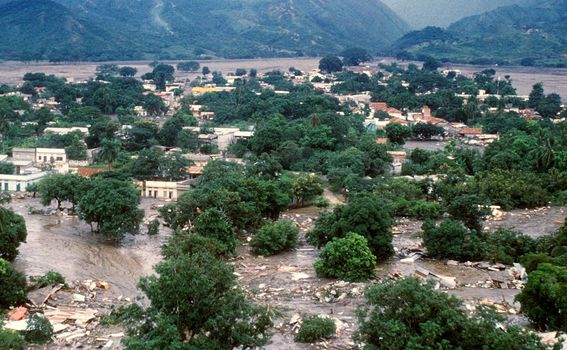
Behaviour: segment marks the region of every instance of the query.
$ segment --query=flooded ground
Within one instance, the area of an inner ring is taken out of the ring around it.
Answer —
[[[135,236],[128,236],[123,242],[118,244],[91,233],[89,226],[74,216],[44,215],[28,215],[28,207],[43,208],[37,199],[14,199],[10,206],[25,218],[28,232],[27,242],[21,245],[19,249],[20,253],[15,262],[16,268],[29,276],[42,275],[46,272],[51,270],[59,272],[69,281],[90,279],[107,281],[111,286],[110,293],[116,296],[120,295],[131,297],[138,295],[136,285],[140,277],[151,274],[153,265],[161,259],[160,248],[168,234],[168,229],[162,226],[160,235],[151,237],[145,234],[145,227],[141,227],[142,234]],[[154,202],[149,200],[144,200],[142,204],[147,216],[158,214],[150,208]]]
[[[486,229],[493,230],[500,228],[510,228],[521,232],[534,238],[550,234],[556,231],[565,223],[565,219],[567,216],[567,207],[545,207],[532,210],[514,210],[506,213],[500,221],[490,221],[486,223]]]
[[[440,289],[464,299],[467,310],[471,310],[480,304],[495,305],[516,323],[527,325],[526,319],[517,315],[520,306],[513,299],[519,293],[522,282],[516,278],[514,268],[480,263],[456,264],[417,257],[414,261],[407,259],[423,249],[419,234],[422,222],[415,220],[399,219],[393,229],[396,256],[377,267],[377,278],[369,283],[350,283],[317,277],[312,266],[321,251],[306,243],[304,236],[312,227],[320,212],[319,208],[305,208],[287,212],[283,218],[293,220],[301,231],[299,246],[293,251],[267,258],[252,255],[246,242],[238,250],[238,256],[232,260],[239,283],[254,302],[267,305],[277,311],[278,316],[275,320],[274,335],[266,350],[303,349],[353,349],[352,336],[356,329],[356,310],[364,301],[363,294],[366,287],[383,279],[396,279],[405,276],[433,276],[439,283]],[[135,287],[139,277],[152,273],[152,266],[160,260],[159,248],[170,232],[164,227],[158,237],[150,237],[145,234],[130,237],[118,245],[91,234],[89,226],[72,217],[52,215],[28,215],[28,206],[41,208],[37,199],[15,199],[10,206],[25,217],[28,229],[28,242],[22,245],[16,263],[17,268],[29,275],[38,275],[50,270],[60,271],[68,280],[102,279],[110,283],[110,289],[102,294],[107,302],[100,312],[106,312],[118,295],[133,298],[139,294]],[[535,237],[553,232],[559,228],[567,212],[567,207],[552,207],[529,211],[517,210],[505,214],[502,220],[487,222],[487,228],[507,227],[514,228]],[[299,327],[298,319],[306,315],[324,315],[334,319],[338,327],[337,337],[326,342],[310,345],[296,344],[293,339]],[[96,343],[96,337],[92,336],[68,343],[69,348]],[[143,205],[147,216],[155,215],[155,201],[144,200]],[[94,327],[93,334],[106,335],[120,330]],[[333,205],[342,203],[343,199],[326,193]],[[120,349],[118,336],[112,348]],[[60,344],[49,348],[60,349]]]
[[[446,262],[420,258],[413,262],[404,261],[404,257],[422,249],[422,242],[418,235],[422,222],[415,220],[399,219],[393,230],[396,257],[377,267],[377,279],[368,283],[349,283],[316,277],[313,264],[321,252],[305,242],[304,235],[312,226],[317,217],[317,211],[303,209],[286,213],[284,218],[293,220],[301,230],[301,239],[295,251],[267,258],[252,255],[247,245],[240,246],[239,257],[233,262],[240,283],[248,292],[252,300],[274,307],[282,316],[276,321],[275,334],[266,349],[271,350],[298,349],[353,349],[352,336],[356,329],[356,310],[364,302],[363,293],[366,287],[385,278],[390,279],[419,275],[425,271],[446,280],[456,282],[456,286],[451,288],[441,284],[441,289],[464,300],[467,310],[471,310],[480,305],[492,305],[508,316],[512,323],[528,326],[527,320],[518,314],[520,305],[513,300],[520,291],[522,283],[517,277],[513,267],[478,263],[452,265]],[[499,226],[513,228],[535,237],[551,233],[558,229],[567,211],[566,207],[554,208],[544,208],[529,212],[516,210],[506,214],[503,221],[487,223],[489,227],[495,228]],[[320,315],[333,318],[338,326],[338,333],[335,339],[312,345],[295,344],[293,338],[300,325],[295,320],[304,315]]]
[[[13,85],[21,83],[24,74],[30,72],[44,72],[76,81],[87,80],[94,77],[97,65],[107,63],[136,67],[139,76],[150,71],[149,61],[96,62],[83,62],[68,64],[51,64],[46,62],[32,63],[26,63],[11,61],[0,61],[0,84],[9,84]],[[498,76],[502,78],[509,74],[519,95],[528,95],[535,83],[543,82],[547,93],[557,93],[567,100],[567,69],[562,68],[524,67],[505,67],[489,66],[457,65],[453,64],[443,68],[460,70],[466,74],[470,74],[491,68],[496,70]],[[292,66],[303,71],[308,71],[318,68],[319,58],[303,57],[296,58],[245,59],[235,60],[214,60],[200,61],[201,66],[208,66],[211,71],[220,71],[224,73],[234,72],[236,68],[257,69],[260,73],[278,69],[284,71]],[[177,78],[183,79],[187,78],[192,79],[199,74],[176,72]],[[396,61],[392,59],[381,59],[369,64],[374,66],[380,62],[388,63]],[[180,61],[162,61],[166,63],[175,65]]]

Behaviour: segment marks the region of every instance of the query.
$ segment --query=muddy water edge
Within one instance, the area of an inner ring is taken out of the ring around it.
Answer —
[[[25,218],[28,233],[27,242],[20,246],[20,252],[15,262],[16,268],[28,276],[42,275],[49,270],[60,272],[68,281],[81,280],[103,280],[110,284],[109,292],[113,297],[121,296],[133,298],[139,294],[136,287],[140,277],[152,274],[152,267],[161,260],[160,247],[171,232],[168,228],[161,226],[159,236],[147,236],[144,225],[140,226],[142,234],[134,236],[128,236],[120,243],[107,240],[101,236],[91,233],[90,226],[79,220],[76,216],[29,214],[29,208],[42,209],[38,199],[14,199],[11,204],[12,208]],[[158,213],[151,207],[158,202],[143,200],[142,204],[146,217],[154,216]]]

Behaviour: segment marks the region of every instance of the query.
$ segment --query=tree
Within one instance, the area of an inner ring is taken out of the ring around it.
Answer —
[[[543,85],[542,83],[538,83],[534,85],[533,84],[532,90],[529,95],[528,106],[531,108],[535,108],[539,106],[545,98],[544,90]]]
[[[62,202],[69,201],[72,205],[72,210],[74,211],[76,205],[79,201],[84,189],[86,182],[80,175],[70,174],[52,174],[42,179],[39,183],[39,193],[42,205],[49,206],[53,200],[57,200],[57,209],[62,211]]]
[[[324,56],[319,62],[319,70],[326,73],[333,73],[342,71],[343,67],[343,63],[339,57],[335,56]]]
[[[196,234],[206,237],[215,241],[223,255],[233,255],[238,243],[232,226],[227,216],[221,211],[215,208],[209,208],[198,215],[195,220],[192,231]]]
[[[362,48],[348,48],[339,55],[343,57],[343,61],[346,66],[357,66],[364,62],[370,61],[373,58],[369,54],[367,50]]]
[[[283,251],[290,250],[296,246],[299,229],[290,221],[278,221],[273,223],[269,223],[261,227],[255,234],[250,243],[251,246],[254,253],[265,256],[271,256]]]
[[[187,125],[186,119],[181,116],[174,116],[166,121],[163,125],[159,132],[158,137],[160,144],[164,146],[171,147],[177,146],[177,141],[178,135],[183,129],[183,127]]]
[[[108,164],[108,170],[110,171],[112,168],[112,164],[118,157],[121,151],[121,145],[120,141],[111,139],[102,139],[100,150],[97,154],[97,159]]]
[[[520,294],[516,297],[516,301],[521,302],[521,312],[525,314],[535,325],[542,329],[550,331],[567,331],[567,319],[565,316],[567,313],[567,268],[544,263],[541,263],[535,271],[529,272],[527,284]]]
[[[177,70],[187,72],[195,72],[199,70],[200,66],[200,64],[196,61],[184,61],[186,62],[181,62],[177,64]]]
[[[405,144],[405,140],[411,136],[411,129],[408,127],[400,124],[394,123],[389,123],[385,128],[388,139],[393,143],[400,145]]]
[[[119,67],[115,64],[103,64],[96,67],[96,72],[98,76],[111,76],[115,75],[119,73]]]
[[[65,149],[68,159],[73,160],[87,160],[88,155],[87,152],[87,147],[85,143],[84,143],[77,134],[73,135],[70,143]]]
[[[223,86],[227,84],[227,80],[223,77],[222,72],[215,71],[211,74],[213,75],[212,80],[212,82],[218,86]]]
[[[152,121],[141,120],[134,123],[131,128],[127,130],[126,134],[126,138],[125,147],[128,151],[138,151],[144,148],[147,148],[157,143],[156,137],[157,138],[159,130],[158,124]]]
[[[26,241],[27,231],[25,221],[22,216],[16,214],[13,210],[0,207],[0,259],[11,261],[15,259],[18,253],[18,248],[21,243]]]
[[[411,129],[413,137],[423,140],[429,140],[435,136],[442,136],[444,133],[444,128],[432,124],[426,123],[418,123],[413,125]]]
[[[133,327],[128,330],[128,335],[124,342],[126,349],[207,349],[230,350],[236,348],[249,349],[263,346],[269,339],[269,330],[271,326],[270,315],[266,308],[253,305],[247,301],[244,294],[237,284],[231,266],[217,259],[208,252],[204,251],[193,254],[170,258],[156,265],[157,276],[142,278],[138,286],[151,302],[150,308],[144,310],[142,319]]]
[[[138,208],[140,201],[139,192],[130,182],[107,178],[95,177],[88,184],[85,191],[78,204],[78,209],[79,217],[91,225],[91,229],[96,233],[100,233],[110,238],[120,240],[128,233],[133,234],[138,233],[140,224],[144,215],[144,211]],[[96,229],[92,226],[96,223]]]
[[[14,269],[12,265],[7,261],[1,258],[0,259],[0,309],[5,309],[9,307],[21,305],[26,302],[26,283],[25,276]]]
[[[1,161],[0,164],[0,174],[5,174],[10,175],[14,174],[15,170],[15,165],[12,163],[4,161]]]
[[[243,68],[237,68],[235,72],[235,75],[241,77],[246,75],[247,74],[247,70]]]
[[[485,243],[477,232],[467,230],[460,222],[446,219],[437,227],[433,221],[426,221],[423,225],[423,239],[428,255],[434,258],[445,259],[454,259],[459,261],[476,260],[482,260],[487,254],[487,248]]]
[[[202,74],[205,76],[209,74],[210,74],[211,71],[210,71],[209,67],[205,66],[202,69]]]
[[[173,66],[164,64],[158,64],[153,70],[151,74],[151,78],[154,82],[156,84],[156,88],[161,91],[165,90],[165,87],[168,82],[172,82],[174,79],[174,74],[175,70]]]
[[[341,238],[351,231],[360,234],[368,240],[368,244],[372,252],[376,257],[378,261],[383,261],[391,257],[394,253],[392,242],[392,235],[391,231],[392,221],[390,209],[383,199],[371,194],[362,194],[354,196],[346,205],[336,207],[332,213],[323,213],[316,223],[314,229],[307,234],[308,242],[319,247],[323,246],[334,238]]]
[[[137,73],[137,69],[133,67],[126,66],[119,68],[119,74],[123,77],[134,77]]]
[[[538,113],[542,116],[546,118],[556,118],[558,113],[562,110],[561,97],[557,93],[553,93],[548,95],[543,99],[539,103],[535,108]]]
[[[538,336],[517,326],[500,326],[506,318],[487,308],[482,308],[470,317],[462,306],[462,302],[452,295],[434,290],[434,282],[424,283],[416,278],[405,278],[397,281],[389,281],[370,287],[365,294],[366,304],[358,312],[358,330],[355,334],[355,340],[369,350],[394,350],[417,349],[429,350],[438,349],[460,349],[464,350],[491,349],[543,350],[550,349],[542,344]]]
[[[437,71],[438,68],[442,67],[442,66],[441,62],[436,59],[432,57],[427,57],[427,58],[424,62],[423,66],[423,70],[430,71]]]
[[[318,276],[327,277],[332,277],[347,281],[356,282],[365,281],[374,277],[376,265],[376,258],[369,249],[367,240],[361,235],[354,233],[349,233],[343,238],[335,238],[326,245],[318,260],[313,264]]]
[[[131,172],[134,177],[141,180],[161,179],[167,181],[179,181],[187,177],[187,173],[186,168],[192,163],[187,159],[179,154],[166,155],[163,151],[158,148],[148,148],[140,151],[136,160],[132,163]]]
[[[292,189],[295,199],[297,207],[303,207],[304,205],[323,193],[322,183],[319,177],[315,175],[311,174],[303,174],[296,178],[292,185]]]
[[[152,93],[146,95],[144,99],[143,106],[144,108],[150,116],[157,116],[167,111],[167,107],[163,100],[158,96]]]
[[[490,214],[487,201],[474,194],[470,195],[465,195],[467,194],[448,199],[447,211],[454,219],[462,221],[467,228],[471,230],[475,230],[480,235],[483,231],[483,221],[484,217]]]

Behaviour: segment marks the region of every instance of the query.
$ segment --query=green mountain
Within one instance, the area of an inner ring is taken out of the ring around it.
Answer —
[[[567,66],[567,0],[548,0],[542,1],[528,0],[519,5],[506,6],[478,15],[465,18],[450,25],[446,30],[430,27],[420,31],[411,32],[405,35],[392,46],[390,52],[402,58],[420,58],[430,56],[449,61],[482,64],[519,64],[526,65]]]
[[[48,57],[54,58],[64,55],[70,58],[83,56],[86,54],[95,55],[106,52],[117,54],[126,51],[130,46],[130,41],[125,37],[106,30],[86,19],[73,15],[67,8],[52,1],[43,1],[26,0],[15,2],[11,2],[0,6],[0,21],[2,29],[0,33],[0,54],[2,58],[38,59]]]
[[[384,49],[409,30],[408,25],[379,0],[55,0],[24,0],[8,2],[0,0],[0,25],[6,29],[0,38],[0,58],[58,57],[68,59],[138,59],[145,58],[178,59],[196,58],[205,56],[235,58],[317,55],[334,52],[353,46],[364,47],[373,52]]]
[[[526,0],[422,0],[383,0],[383,2],[393,10],[414,29],[422,29],[428,26],[446,27],[458,20],[466,17],[483,13],[501,7],[520,3]]]

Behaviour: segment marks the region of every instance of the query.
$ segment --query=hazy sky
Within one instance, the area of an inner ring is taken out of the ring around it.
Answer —
[[[498,7],[522,2],[525,0],[381,0],[391,8],[413,28],[418,29],[431,25],[445,27],[462,18],[494,9]]]

